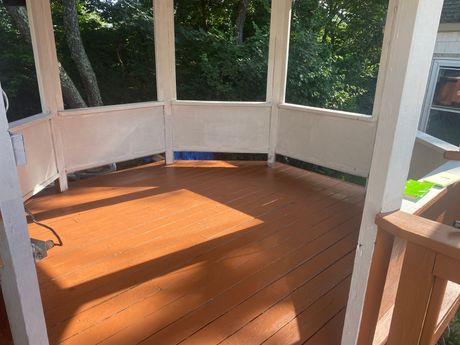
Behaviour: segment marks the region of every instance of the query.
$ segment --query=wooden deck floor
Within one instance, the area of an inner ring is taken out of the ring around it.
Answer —
[[[50,251],[50,256],[37,265],[38,274],[51,344],[219,344],[339,344],[353,263],[364,193],[364,188],[281,164],[270,170],[264,163],[212,162],[178,162],[171,167],[155,164],[72,183],[69,191],[63,194],[44,195],[33,199],[28,206],[39,220],[56,228],[65,244]],[[51,238],[50,234],[34,225],[30,225],[31,236],[43,239]]]

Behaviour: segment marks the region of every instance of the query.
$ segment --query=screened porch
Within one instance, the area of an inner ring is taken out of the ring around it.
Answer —
[[[292,0],[272,0],[271,7],[265,101],[203,101],[178,99],[175,56],[174,0],[153,0],[157,101],[70,109],[64,106],[49,0],[29,0],[27,7],[42,113],[8,124],[5,107],[0,106],[0,208],[3,222],[0,226],[1,281],[4,306],[0,314],[2,343],[29,344],[173,344],[184,343],[207,344],[435,344],[460,304],[460,277],[451,269],[460,258],[460,242],[451,223],[458,219],[458,184],[435,189],[420,200],[402,200],[406,179],[418,179],[440,172],[460,176],[457,147],[417,131],[443,0],[391,0],[389,4],[372,113],[367,114],[288,103],[286,99]],[[57,230],[64,244],[50,249],[47,257],[34,264],[29,238],[47,240],[52,234],[25,217],[24,203],[37,220]],[[164,160],[71,182],[68,177],[80,171],[160,154]],[[262,156],[264,160],[177,160],[175,152],[227,153]],[[286,164],[295,160],[337,172],[336,178]],[[404,301],[409,291],[416,291],[413,311]],[[420,257],[429,269],[423,272],[412,269]],[[404,252],[406,247],[424,248],[426,252]],[[344,181],[351,175],[362,184]],[[423,280],[419,287],[409,283]]]

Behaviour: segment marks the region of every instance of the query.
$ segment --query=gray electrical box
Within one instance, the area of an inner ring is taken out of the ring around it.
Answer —
[[[10,133],[14,154],[17,166],[26,165],[27,163],[26,153],[25,151],[24,140],[22,134],[12,134]]]

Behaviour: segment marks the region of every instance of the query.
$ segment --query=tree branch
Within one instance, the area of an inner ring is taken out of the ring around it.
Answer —
[[[75,0],[62,0],[63,8],[64,28],[67,44],[71,53],[71,57],[75,64],[79,73],[87,94],[88,104],[91,106],[99,106],[103,105],[102,99],[99,88],[97,79],[83,44],[78,21],[78,17]]]
[[[242,45],[244,38],[244,28],[246,20],[247,10],[249,2],[249,0],[241,0],[238,10],[238,13],[236,21],[236,41],[238,45]]]

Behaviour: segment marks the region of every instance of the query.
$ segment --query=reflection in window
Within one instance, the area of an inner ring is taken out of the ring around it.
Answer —
[[[25,7],[5,7],[3,3],[0,3],[0,40],[1,44],[0,55],[0,82],[2,87],[7,94],[10,102],[10,107],[7,113],[8,120],[10,122],[40,113],[41,109],[40,99],[36,74],[33,54],[28,27],[28,22]]]
[[[336,1],[296,0],[293,4],[292,12],[286,102],[332,109],[371,114],[372,110],[381,51],[388,0],[370,1]]]
[[[432,94],[427,97],[427,101],[432,100],[426,107],[424,116],[422,116],[422,121],[421,128],[429,134],[455,145],[460,145],[460,70],[459,63],[452,62],[452,66],[441,65],[436,61],[434,65],[431,78],[432,78]]]
[[[460,143],[460,113],[449,112],[445,111],[435,110],[431,110],[426,131],[429,134],[459,147]]]
[[[65,108],[77,108],[87,106],[112,105],[157,100],[156,94],[153,23],[153,1],[147,0],[52,0],[52,8],[58,57],[62,66],[61,77]],[[71,6],[76,3],[77,20],[75,20],[75,12]],[[63,78],[63,70],[70,80]]]
[[[434,97],[433,105],[438,106],[449,108],[454,111],[460,111],[460,68],[440,68],[439,74]]]
[[[203,0],[191,0],[183,1],[175,0],[176,69],[178,98],[192,100],[251,101],[265,101],[270,17],[270,0],[237,0],[225,1]]]

